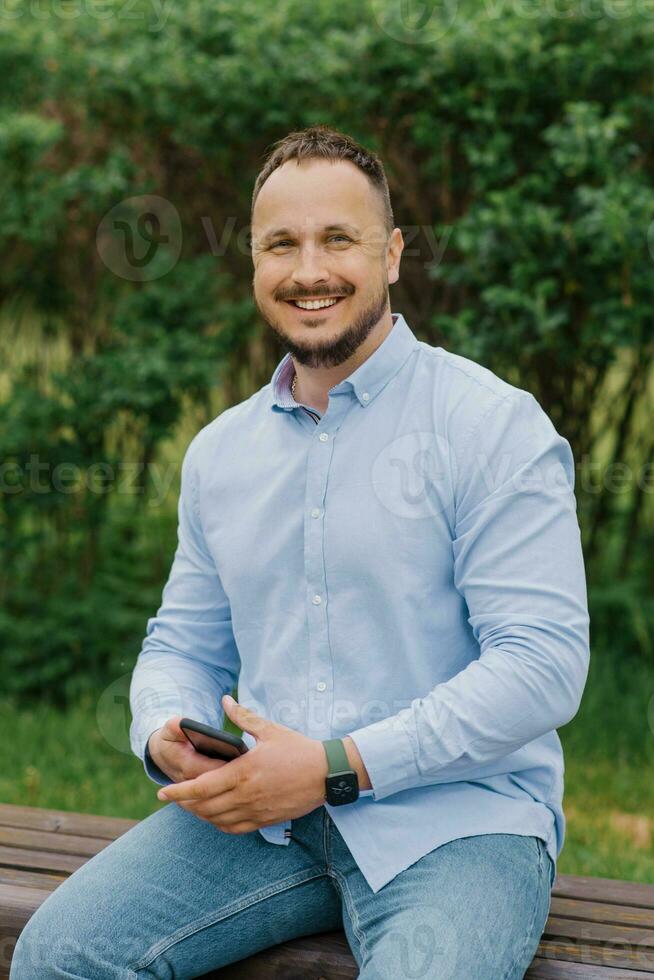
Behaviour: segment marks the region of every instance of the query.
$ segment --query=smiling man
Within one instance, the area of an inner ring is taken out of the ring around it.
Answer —
[[[262,174],[255,192],[252,221],[254,275],[253,282],[254,297],[261,315],[287,348],[296,366],[297,376],[293,393],[297,401],[302,399],[322,413],[327,411],[329,390],[349,375],[371,355],[393,328],[387,287],[398,279],[403,240],[400,228],[394,228],[387,187],[371,159],[368,170],[380,181],[377,187],[366,172],[349,159],[295,157]]]
[[[519,980],[535,954],[547,918],[557,859],[564,841],[562,749],[556,731],[577,713],[589,666],[589,626],[584,568],[576,512],[572,452],[534,398],[470,359],[419,341],[401,314],[391,314],[388,286],[398,280],[402,247],[380,159],[342,133],[320,126],[286,136],[274,147],[254,185],[252,217],[253,289],[258,311],[286,349],[268,384],[215,419],[195,436],[184,455],[179,506],[179,541],[161,606],[149,624],[131,682],[131,747],[168,803],[78,869],[37,911],[18,941],[10,979],[195,977],[295,937],[343,927],[363,979]],[[229,762],[198,754],[178,725],[183,715],[219,728],[227,715],[241,730],[248,751]],[[226,695],[238,683],[240,705]]]

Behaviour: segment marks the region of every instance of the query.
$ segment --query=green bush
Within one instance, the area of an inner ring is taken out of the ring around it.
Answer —
[[[379,152],[387,168],[395,216],[408,244],[391,302],[422,338],[478,360],[535,395],[572,446],[578,463],[654,462],[654,434],[645,413],[654,347],[651,221],[654,217],[652,60],[654,20],[636,3],[615,17],[573,2],[527,9],[524,4],[463,2],[438,5],[428,23],[402,24],[395,0],[371,0],[368,6],[286,0],[270,6],[249,0],[195,0],[167,9],[160,24],[152,4],[113,2],[86,6],[74,17],[32,14],[27,3],[0,23],[0,300],[4,317],[0,345],[0,458],[4,474],[0,502],[0,668],[13,695],[65,700],[133,662],[163,586],[174,548],[175,488],[162,497],[153,480],[153,464],[180,460],[188,436],[216,413],[266,383],[281,352],[274,337],[257,322],[251,295],[251,260],[246,246],[251,188],[268,146],[287,132],[317,122],[331,123]],[[617,639],[647,654],[651,584],[642,568],[652,527],[651,500],[632,483],[619,502],[612,490],[576,491],[591,579],[599,585],[618,575],[641,611],[635,619],[623,600],[595,594],[595,609],[601,631],[632,623]],[[126,462],[142,468],[144,486],[127,500],[111,478]],[[53,472],[66,463],[76,468],[78,488],[58,489]],[[23,478],[33,457],[47,466],[38,489]],[[619,510],[621,538],[612,531]]]

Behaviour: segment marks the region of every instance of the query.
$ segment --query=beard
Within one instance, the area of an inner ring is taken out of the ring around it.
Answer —
[[[368,305],[344,331],[334,339],[312,344],[299,342],[288,336],[278,322],[267,317],[255,297],[255,302],[262,317],[280,340],[283,348],[299,363],[310,368],[333,367],[339,365],[352,356],[365,340],[384,314],[389,303],[388,283],[382,283],[376,295]]]

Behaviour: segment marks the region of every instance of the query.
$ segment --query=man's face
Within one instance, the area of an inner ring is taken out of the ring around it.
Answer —
[[[259,191],[252,218],[253,292],[258,311],[299,363],[312,367],[331,367],[343,363],[356,351],[387,311],[390,316],[388,284],[397,280],[403,243],[400,230],[395,228],[389,239],[384,227],[382,201],[364,173],[350,162],[313,159],[300,162],[290,160],[273,172]],[[338,300],[331,306],[313,311],[300,309],[292,300],[328,299]]]

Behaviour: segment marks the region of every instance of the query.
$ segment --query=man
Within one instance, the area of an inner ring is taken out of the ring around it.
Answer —
[[[184,456],[179,507],[179,542],[159,613],[151,621],[131,682],[131,746],[170,803],[118,839],[65,881],[38,911],[19,940],[11,979],[26,978],[36,957],[40,977],[194,977],[291,938],[343,926],[363,977],[511,980],[525,976],[547,919],[555,867],[564,839],[562,751],[556,731],[577,713],[589,664],[589,624],[570,448],[532,396],[467,358],[419,342],[402,316],[390,312],[388,286],[398,279],[403,240],[393,218],[383,167],[378,158],[343,134],[318,125],[277,143],[254,186],[252,218],[253,289],[259,313],[288,349],[268,384],[199,431]],[[249,752],[228,763],[197,754],[178,726],[183,715],[221,728],[222,710],[242,730]],[[226,695],[238,681],[239,706]]]

